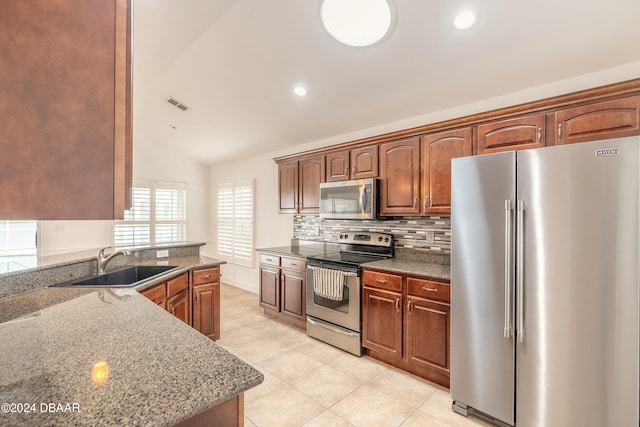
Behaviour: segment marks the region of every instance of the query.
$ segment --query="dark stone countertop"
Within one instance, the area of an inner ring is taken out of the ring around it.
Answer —
[[[450,266],[447,264],[430,263],[421,261],[397,258],[375,261],[363,264],[362,268],[389,272],[394,273],[398,273],[426,278],[446,280],[450,280]]]
[[[209,339],[142,296],[133,288],[80,289],[76,288],[44,288],[0,299],[0,402],[34,404],[35,413],[0,413],[0,426],[40,425],[75,426],[149,425],[160,426],[175,424],[227,400],[263,382],[262,374]],[[222,261],[200,256],[163,259],[155,262],[184,266],[175,275],[195,267],[204,268],[219,265]],[[107,362],[109,378],[102,384],[92,378],[93,367],[100,362]],[[49,409],[52,402],[56,408],[66,408],[75,412],[53,412]]]
[[[327,243],[328,244],[318,243],[316,244],[292,245],[287,246],[264,248],[255,249],[258,253],[271,253],[286,256],[292,256],[304,258],[311,256],[322,255],[326,253],[339,252],[339,245]]]

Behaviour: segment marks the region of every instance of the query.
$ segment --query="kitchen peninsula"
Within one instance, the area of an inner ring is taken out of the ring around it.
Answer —
[[[3,404],[0,422],[3,426],[38,425],[190,425],[193,421],[219,420],[220,413],[232,414],[236,421],[243,418],[243,392],[261,383],[264,378],[261,373],[216,344],[211,340],[131,288],[103,288],[99,289],[43,287],[0,299],[0,399]],[[193,257],[165,258],[162,262],[170,263],[180,260],[186,269],[219,265],[222,261],[197,256]]]

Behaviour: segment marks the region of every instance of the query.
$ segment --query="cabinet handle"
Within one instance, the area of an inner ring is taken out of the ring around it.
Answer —
[[[376,277],[375,282],[382,283],[387,283],[387,280],[381,279],[377,279]]]
[[[400,310],[400,299],[398,298],[397,297],[395,303],[396,311],[399,312]]]
[[[195,303],[198,304],[199,302],[199,292],[196,291],[195,294]]]
[[[407,305],[407,309],[408,315],[411,315],[411,301],[408,301]]]
[[[200,275],[200,279],[208,279],[212,277],[214,275],[210,274],[206,274],[208,275]]]
[[[437,294],[438,290],[437,288],[431,288],[424,286],[421,288],[425,291],[430,292],[436,292]]]
[[[300,202],[299,205],[300,210],[303,210],[303,202]]]
[[[418,198],[416,197],[414,197],[413,204],[413,206],[414,210],[417,206],[417,202]]]
[[[173,306],[174,305],[170,305],[169,307],[172,314],[173,315],[175,315],[175,310]]]
[[[424,200],[424,210],[426,211],[428,207],[429,197],[428,195],[425,195]]]
[[[348,172],[349,170],[348,166],[345,166],[344,175],[347,176],[348,176]]]
[[[542,128],[538,128],[538,135],[537,133],[538,140],[538,144],[541,144],[542,130]]]
[[[562,141],[562,123],[558,124],[558,140],[561,141]]]
[[[298,209],[298,205],[297,201],[294,205],[294,207],[297,211]]]
[[[354,166],[356,165],[352,166],[352,176],[353,178],[356,174],[356,166]]]
[[[290,265],[295,266],[297,266],[299,264],[291,262],[290,261]]]

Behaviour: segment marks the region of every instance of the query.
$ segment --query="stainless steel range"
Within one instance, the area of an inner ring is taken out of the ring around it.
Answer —
[[[393,257],[393,236],[388,234],[365,232],[344,233],[339,236],[340,252],[308,257],[307,266],[307,282],[306,297],[307,331],[308,335],[359,356],[363,355],[361,341],[361,265],[364,263]]]

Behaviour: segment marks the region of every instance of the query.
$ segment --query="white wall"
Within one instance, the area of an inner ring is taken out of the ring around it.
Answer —
[[[640,61],[619,67],[556,82],[440,111],[389,123],[381,124],[375,127],[316,141],[308,142],[289,149],[277,151],[228,164],[212,166],[210,170],[210,200],[211,206],[210,237],[211,243],[207,250],[210,255],[216,256],[215,248],[217,188],[220,183],[256,178],[256,213],[255,248],[288,245],[292,236],[292,215],[277,215],[278,194],[277,189],[277,168],[272,158],[391,132],[500,108],[519,104],[640,77]],[[252,269],[232,264],[222,265],[223,281],[258,293],[259,277],[257,261]]]
[[[209,168],[196,162],[173,150],[155,145],[145,138],[134,135],[133,172],[133,179],[178,182],[184,182],[188,184],[187,229],[187,241],[206,241],[208,236],[209,218]],[[109,246],[113,245],[113,221],[40,221],[40,254],[44,256]]]

